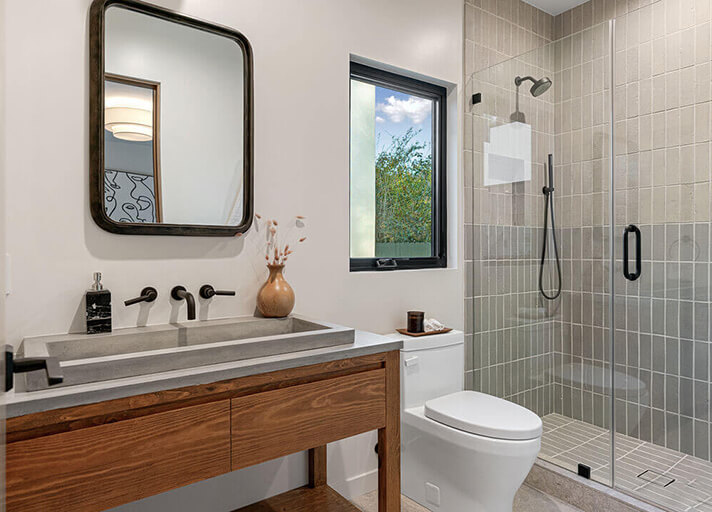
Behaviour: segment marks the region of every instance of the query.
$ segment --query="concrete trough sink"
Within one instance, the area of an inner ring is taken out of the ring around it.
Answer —
[[[52,388],[144,375],[234,361],[244,360],[354,343],[354,329],[295,316],[286,318],[276,319],[246,317],[120,329],[110,333],[97,335],[73,334],[26,338],[23,342],[21,354],[26,357],[57,357],[65,380]],[[48,388],[45,371],[26,373],[25,391],[34,391]]]

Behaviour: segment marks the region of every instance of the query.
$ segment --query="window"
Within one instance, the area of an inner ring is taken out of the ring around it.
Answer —
[[[350,143],[350,267],[352,271],[427,268],[446,267],[445,119],[446,91],[443,87],[351,62]]]

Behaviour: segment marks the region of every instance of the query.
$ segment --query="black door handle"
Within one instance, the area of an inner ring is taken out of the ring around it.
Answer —
[[[641,239],[641,234],[640,230],[636,225],[631,224],[625,227],[623,245],[623,273],[626,279],[633,281],[637,280],[641,276],[642,270],[642,257],[641,252],[642,248]],[[636,268],[635,273],[631,274],[628,269],[629,261],[629,233],[635,233],[636,241]]]

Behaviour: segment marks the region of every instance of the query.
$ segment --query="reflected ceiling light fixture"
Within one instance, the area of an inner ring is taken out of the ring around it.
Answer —
[[[153,140],[153,107],[151,103],[136,98],[116,96],[106,98],[105,109],[105,128],[110,131],[117,138],[121,140],[143,142]]]

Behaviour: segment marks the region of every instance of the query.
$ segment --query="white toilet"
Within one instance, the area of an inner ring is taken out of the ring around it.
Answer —
[[[515,494],[530,470],[540,449],[542,422],[538,416],[526,408],[496,397],[472,391],[464,391],[464,334],[454,331],[448,334],[405,339],[401,355],[401,455],[402,493],[432,511],[455,512],[511,512]]]

